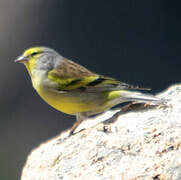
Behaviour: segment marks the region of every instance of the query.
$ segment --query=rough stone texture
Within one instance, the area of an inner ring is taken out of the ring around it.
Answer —
[[[112,120],[102,123],[98,123],[98,125],[91,127],[89,123],[100,121],[115,113],[114,111],[110,111],[102,115],[91,121],[85,121],[81,127],[88,126],[89,128],[80,132],[70,138],[64,139],[67,135],[67,131],[43,144],[31,152],[23,169],[21,180],[49,180],[74,179],[111,180],[109,179],[120,180],[180,180],[181,178],[181,85],[174,85],[158,96],[170,99],[167,108],[157,108],[133,111],[120,115],[116,121]]]

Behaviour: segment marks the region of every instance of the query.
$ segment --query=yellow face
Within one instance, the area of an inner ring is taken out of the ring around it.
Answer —
[[[21,56],[23,60],[24,57],[24,61],[21,62],[24,63],[27,69],[31,76],[31,72],[33,68],[34,69],[36,65],[36,61],[39,56],[40,56],[43,51],[40,47],[35,47],[28,49],[24,51],[23,55]]]
[[[24,51],[23,56],[30,57],[30,56],[34,56],[43,52],[43,50],[39,47],[34,47],[30,48]]]

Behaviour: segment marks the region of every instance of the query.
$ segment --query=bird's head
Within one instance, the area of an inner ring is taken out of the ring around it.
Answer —
[[[14,61],[16,62],[23,63],[26,67],[31,76],[34,73],[32,72],[41,71],[47,72],[50,70],[54,68],[58,65],[63,61],[63,57],[60,55],[54,50],[50,48],[44,47],[32,47],[34,48],[30,48],[24,51],[25,52]]]

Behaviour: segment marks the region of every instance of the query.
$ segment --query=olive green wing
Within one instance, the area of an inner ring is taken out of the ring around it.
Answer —
[[[140,89],[140,88],[129,85],[125,83],[122,83],[112,78],[107,77],[96,74],[90,71],[82,66],[77,64],[72,61],[65,59],[65,61],[59,66],[48,73],[48,79],[57,84],[56,89],[51,89],[54,91],[60,92],[75,91],[98,92],[102,92],[114,90],[127,89]]]

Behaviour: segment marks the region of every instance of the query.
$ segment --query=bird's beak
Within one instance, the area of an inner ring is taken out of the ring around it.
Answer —
[[[26,63],[28,60],[28,58],[27,57],[22,55],[23,56],[19,56],[14,62],[22,63]]]

